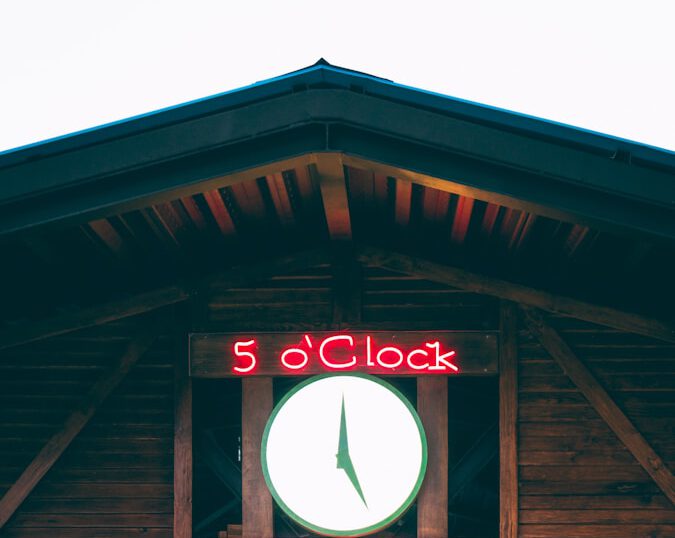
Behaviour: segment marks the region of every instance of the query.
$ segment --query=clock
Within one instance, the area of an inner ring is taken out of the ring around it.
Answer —
[[[303,381],[284,396],[274,409],[264,431],[261,449],[261,461],[265,480],[275,501],[288,516],[308,530],[327,536],[363,536],[384,529],[398,519],[413,503],[422,484],[427,465],[427,447],[425,434],[420,419],[410,401],[390,384],[376,377],[354,373],[333,375],[320,375]]]

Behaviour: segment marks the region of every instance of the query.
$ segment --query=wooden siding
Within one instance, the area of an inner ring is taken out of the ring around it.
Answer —
[[[675,509],[631,454],[601,419],[559,367],[526,331],[520,331],[519,358],[519,447],[520,519],[519,536],[526,538],[575,538],[598,537],[664,538],[675,535]],[[620,407],[670,468],[675,464],[675,346],[568,318],[557,317],[549,320],[574,351],[589,367]]]
[[[96,413],[90,422],[0,532],[1,537],[34,537],[51,535],[72,538],[102,536],[113,538],[138,535],[161,538],[171,536],[173,496],[172,485],[172,400],[173,396],[171,342],[169,338],[161,338]],[[0,367],[0,493],[5,492],[94,382],[119,355],[135,332],[134,321],[103,326],[3,352]]]
[[[252,286],[233,288],[212,288],[205,301],[200,329],[228,331],[247,330],[326,330],[336,328],[332,322],[335,279],[330,266],[325,265],[288,275],[282,275],[261,281]],[[419,278],[372,267],[365,267],[363,278],[360,322],[343,323],[343,328],[445,330],[498,330],[497,300],[492,298],[456,289]]]
[[[675,511],[660,491],[545,351],[522,327],[519,333],[519,408],[518,412],[519,504],[519,535],[526,538],[667,537],[675,535]],[[0,533],[0,537],[36,537],[51,534],[67,537],[172,536],[173,515],[173,400],[172,341],[166,336],[143,358]],[[134,333],[134,319],[51,339],[1,352],[0,370],[0,493],[4,493],[106,366],[118,356]],[[675,346],[568,318],[550,317],[552,324],[586,363],[671,469],[675,463]],[[289,330],[334,328],[335,271],[327,264],[274,277],[244,287],[207,289],[192,306],[192,325],[199,330]],[[360,286],[360,321],[341,324],[342,328],[498,330],[498,300],[381,269],[364,266]],[[476,439],[482,431],[471,409],[450,418],[469,437]],[[452,379],[449,408],[460,407],[475,387],[462,388]],[[451,467],[471,445],[470,440],[450,438]],[[490,493],[463,493],[464,501],[488,502]]]

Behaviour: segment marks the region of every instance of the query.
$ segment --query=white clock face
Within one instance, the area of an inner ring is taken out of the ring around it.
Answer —
[[[400,517],[414,500],[421,485],[426,468],[427,451],[425,435],[419,418],[409,401],[389,384],[377,378],[360,374],[345,374],[312,377],[290,391],[275,408],[266,426],[261,449],[263,471],[270,491],[281,508],[293,519],[310,530],[329,536],[358,536],[372,533],[384,528]]]

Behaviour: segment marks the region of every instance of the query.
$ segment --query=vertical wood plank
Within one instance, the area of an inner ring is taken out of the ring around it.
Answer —
[[[183,322],[185,317],[178,314],[175,326],[174,367],[174,534],[174,538],[192,538],[192,501],[193,467],[192,424],[192,383],[189,373],[187,324]],[[181,313],[185,310],[180,308]]]
[[[266,485],[262,471],[260,459],[260,451],[263,433],[266,423],[273,407],[273,393],[272,378],[264,377],[242,378],[242,510],[243,538],[273,538],[273,511],[272,498]]]
[[[502,302],[500,314],[499,420],[500,438],[500,538],[517,538],[518,530],[518,481],[517,438],[517,410],[518,406],[517,389],[517,319],[517,309],[513,303]]]
[[[428,460],[426,476],[417,500],[418,528],[417,535],[426,538],[447,538],[448,534],[448,382],[445,376],[430,376],[417,378],[417,410],[425,430],[428,446]]]

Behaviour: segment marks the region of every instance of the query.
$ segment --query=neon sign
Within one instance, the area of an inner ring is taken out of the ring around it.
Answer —
[[[190,336],[191,375],[198,377],[241,377],[255,375],[313,375],[321,373],[360,372],[383,375],[477,375],[494,374],[497,370],[497,341],[495,333],[441,331],[437,332],[423,332],[347,331],[338,333],[330,332],[217,334],[194,334]]]
[[[415,372],[459,373],[459,367],[451,361],[456,354],[455,350],[442,351],[440,341],[425,341],[415,348],[407,350],[397,346],[378,346],[371,333],[357,341],[351,334],[338,334],[314,340],[306,333],[300,343],[282,348],[279,358],[281,368],[299,373],[307,366],[312,358],[319,361],[326,371],[353,371],[359,364],[366,369],[370,368],[387,370],[408,369]],[[255,372],[259,360],[257,356],[259,345],[255,338],[248,340],[238,340],[234,342],[233,352],[235,359],[231,370],[235,374],[249,374]]]

